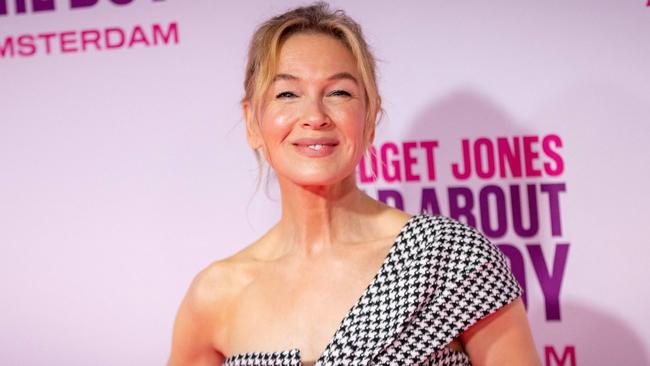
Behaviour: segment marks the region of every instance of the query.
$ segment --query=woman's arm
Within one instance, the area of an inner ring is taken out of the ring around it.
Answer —
[[[496,365],[503,366],[511,365],[515,366],[542,366],[536,351],[523,302],[520,297],[495,312],[477,322],[464,332],[460,336],[466,350],[474,366],[492,366]]]
[[[209,282],[204,271],[196,276],[181,303],[174,323],[171,352],[167,366],[221,366],[225,357],[214,349],[211,340],[214,328],[215,306],[214,292],[208,290]]]

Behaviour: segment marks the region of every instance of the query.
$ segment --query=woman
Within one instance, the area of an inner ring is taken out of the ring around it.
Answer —
[[[473,228],[442,216],[410,215],[369,198],[355,184],[355,169],[367,147],[372,143],[381,101],[376,88],[374,61],[358,25],[341,11],[331,12],[324,3],[298,8],[271,19],[259,27],[251,42],[242,104],[249,145],[268,162],[277,175],[282,198],[282,219],[257,241],[232,256],[209,265],[195,277],[180,307],[174,328],[170,365],[410,365],[419,364],[480,365],[539,365],[518,287],[500,252]]]

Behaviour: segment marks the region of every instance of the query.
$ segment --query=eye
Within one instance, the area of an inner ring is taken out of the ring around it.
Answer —
[[[283,92],[282,92],[276,95],[276,98],[279,99],[287,97],[294,97],[296,96],[293,92],[287,91]]]
[[[350,96],[352,95],[348,92],[344,90],[336,90],[331,93],[330,94],[330,95],[337,96]]]

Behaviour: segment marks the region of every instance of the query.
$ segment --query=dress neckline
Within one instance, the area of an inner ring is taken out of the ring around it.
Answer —
[[[226,358],[224,362],[238,358],[244,358],[248,356],[260,356],[272,358],[277,357],[290,357],[300,365],[306,364],[318,366],[331,351],[334,346],[338,334],[342,332],[350,323],[351,318],[355,315],[355,310],[364,304],[364,300],[373,294],[370,291],[382,276],[394,255],[397,247],[397,244],[401,242],[404,234],[411,226],[415,222],[417,217],[423,216],[425,214],[417,214],[410,217],[402,227],[393,240],[392,244],[381,265],[370,282],[366,287],[355,303],[341,320],[336,330],[330,339],[324,350],[320,355],[318,359],[314,361],[303,361],[301,358],[301,353],[300,349],[295,347],[284,351],[256,352],[247,352],[234,354]]]

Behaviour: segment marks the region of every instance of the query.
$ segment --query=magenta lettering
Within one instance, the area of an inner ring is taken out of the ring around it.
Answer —
[[[513,274],[516,279],[522,288],[523,292],[522,295],[522,299],[526,308],[528,308],[527,293],[527,285],[524,258],[520,250],[515,246],[511,244],[507,243],[503,243],[497,245],[497,246],[509,261],[510,267]]]
[[[419,144],[425,151],[426,156],[427,166],[428,177],[429,181],[436,181],[435,166],[435,162],[434,149],[438,147],[438,141],[423,141]]]
[[[548,162],[544,162],[544,169],[548,175],[553,176],[558,176],[562,174],[564,170],[564,163],[562,157],[557,152],[555,148],[562,147],[562,142],[561,138],[557,135],[548,135],[542,142],[542,148],[544,152],[554,163],[554,167]]]
[[[432,215],[440,215],[441,212],[436,193],[434,188],[424,188],[422,192],[422,196],[420,212],[425,213]]]
[[[85,51],[87,50],[87,45],[89,44],[93,44],[97,50],[101,50],[100,44],[99,42],[101,35],[99,31],[95,30],[86,30],[81,32],[81,38],[82,50]]]
[[[538,142],[538,136],[524,136],[523,139],[524,156],[525,164],[525,170],[526,176],[531,177],[537,177],[541,176],[541,171],[533,166],[534,162],[539,158],[539,153],[533,149],[533,145]]]
[[[129,47],[131,47],[135,44],[137,43],[141,43],[145,45],[145,46],[149,46],[149,41],[148,41],[142,28],[138,26],[136,26],[133,31],[132,36],[129,43]]]
[[[420,176],[414,173],[413,172],[413,165],[417,163],[417,157],[413,156],[411,150],[417,147],[417,142],[413,141],[408,142],[403,142],[402,146],[403,146],[404,161],[405,173],[405,177],[407,181],[420,181]]]
[[[560,293],[567,262],[570,243],[559,243],[554,245],[555,252],[551,272],[548,268],[543,253],[540,243],[526,244],[528,255],[533,267],[544,298],[546,320],[561,321]],[[509,260],[511,271],[523,289],[522,299],[527,307],[527,296],[528,292],[525,267],[524,254],[516,246],[511,243],[500,243],[497,246]]]
[[[77,52],[79,50],[73,45],[76,43],[76,39],[74,38],[75,32],[71,31],[67,31],[69,32],[63,32],[61,33],[59,38],[60,42],[60,48],[63,53]]]
[[[545,302],[546,320],[561,320],[560,303],[560,291],[568,257],[569,247],[569,243],[562,243],[555,246],[555,252],[552,269],[550,272],[544,258],[541,245],[537,244],[526,245],[528,251],[536,274],[544,296]]]
[[[475,141],[474,147],[474,158],[476,166],[476,172],[478,177],[485,179],[490,178],[494,175],[495,171],[494,162],[493,155],[494,157],[494,148],[491,140],[484,138],[480,138]]]
[[[504,236],[511,227],[518,236],[529,238],[539,234],[540,228],[540,222],[549,223],[551,235],[557,237],[562,236],[562,224],[560,210],[560,193],[566,191],[566,183],[547,183],[537,184],[532,183],[525,185],[511,184],[507,190],[498,185],[486,185],[480,188],[477,193],[466,186],[451,186],[447,188],[448,208],[448,216],[474,226],[480,221],[480,229],[488,238],[499,238]],[[422,212],[440,212],[436,190],[425,186],[422,190],[421,207]],[[549,210],[549,219],[541,221],[538,202],[546,193]],[[524,186],[527,193],[524,197],[521,192]],[[523,218],[527,217],[529,222],[525,224]],[[508,206],[510,206],[511,215],[508,215]],[[434,202],[437,209],[433,210]],[[511,216],[512,222],[508,221]]]
[[[32,0],[32,8],[33,12],[50,11],[55,10],[55,5],[54,0]]]
[[[454,178],[458,180],[466,180],[473,176],[482,179],[491,179],[496,177],[505,178],[540,177],[544,175],[555,177],[561,175],[564,170],[564,162],[558,150],[562,147],[562,139],[557,135],[551,134],[541,137],[536,135],[491,138],[485,137],[480,137],[474,140],[466,139],[461,139],[460,161],[451,163],[451,171]]]
[[[459,180],[464,180],[469,178],[472,172],[471,168],[472,162],[471,164],[470,143],[468,139],[463,139],[461,143],[462,145],[462,154],[463,160],[462,169],[460,168],[461,164],[457,163],[452,163],[452,172],[454,177]]]
[[[426,179],[433,182],[436,178],[435,155],[435,150],[438,146],[438,142],[434,140],[427,140],[423,141],[405,141],[400,144],[392,142],[385,142],[378,147],[372,146],[368,149],[369,153],[363,156],[358,166],[360,183],[372,183],[378,181],[381,177],[386,183],[409,182],[417,182]]]
[[[176,21],[166,25],[154,24],[149,27],[141,25],[135,25],[131,28],[109,27],[102,29],[89,29],[33,34],[25,34],[0,38],[0,57],[29,57],[38,54],[49,54],[54,53],[63,54],[85,52],[89,50],[104,50],[121,49],[135,47],[147,47],[158,44],[179,43],[178,28]]]
[[[55,10],[55,5],[54,0],[31,0],[31,10],[34,12],[38,12]],[[23,14],[27,12],[27,5],[25,0],[15,0],[14,2],[16,14]],[[0,15],[7,15],[7,0],[0,0]]]
[[[159,24],[154,24],[152,28],[154,43],[154,45],[158,45],[160,43],[159,40],[162,40],[164,44],[168,44],[173,37],[173,43],[178,44],[179,42],[179,36],[177,22],[173,22],[168,25],[167,33],[164,33]]]
[[[476,222],[474,214],[472,212],[474,204],[473,195],[472,191],[466,187],[448,187],[449,211],[449,216],[457,220],[462,221],[471,226],[476,227]],[[462,216],[465,220],[460,220]]]
[[[110,49],[111,48],[119,48],[123,46],[125,41],[125,36],[123,30],[120,28],[106,28],[105,31],[106,47]],[[112,34],[115,36],[111,37],[111,35]]]
[[[549,197],[549,204],[551,224],[551,232],[553,236],[562,236],[560,208],[559,199],[559,192],[566,192],[566,185],[563,183],[556,183],[552,184],[541,184],[541,191],[547,193]]]
[[[99,0],[70,0],[70,8],[72,9],[86,7],[94,6],[98,1]]]
[[[510,176],[520,178],[522,174],[521,170],[522,160],[520,146],[520,141],[518,137],[514,137],[512,140],[512,147],[509,143],[509,139],[505,137],[499,137],[497,140],[497,148],[499,160],[499,167],[500,177],[504,178],[508,176],[506,173],[506,166],[510,171]]]
[[[466,186],[449,186],[446,191],[447,200],[439,200],[437,196],[438,192],[432,187],[422,187],[420,205],[420,212],[443,213],[440,203],[447,203],[444,213],[455,219],[465,222],[473,226],[480,222],[480,230],[490,238],[500,238],[510,230],[519,237],[528,238],[536,236],[540,233],[540,223],[548,224],[550,233],[554,237],[562,237],[562,222],[560,208],[560,193],[566,192],[566,183],[521,184],[511,184],[507,188],[492,184],[481,187],[475,192],[473,188]],[[539,201],[547,202],[549,209],[549,214],[548,218],[541,219]],[[367,182],[373,178],[365,168],[361,168],[362,179]]]
[[[48,54],[49,55],[51,51],[51,44],[50,42],[52,38],[56,36],[56,34],[54,33],[42,33],[44,34],[39,34],[38,37],[39,39],[43,39],[45,43],[46,49],[46,54]]]
[[[80,8],[90,7],[96,5],[98,2],[98,0],[70,0],[70,7],[71,9]],[[130,4],[134,0],[110,0],[110,2],[116,5],[126,5]]]
[[[14,45],[13,38],[11,37],[6,37],[4,41],[5,42],[0,43],[0,56],[4,58],[8,55],[9,57],[13,57],[14,55]]]
[[[22,56],[29,56],[33,55],[36,51],[36,49],[34,45],[34,38],[30,35],[23,35],[19,37],[17,42],[19,48],[18,53]]]
[[[545,359],[545,366],[577,366],[576,361],[575,346],[568,346],[564,348],[563,352],[561,357],[558,357],[554,347],[548,345],[544,347]]]
[[[392,143],[387,143],[382,146],[381,150],[382,170],[382,174],[386,182],[401,181],[401,170],[400,163],[398,158],[388,158],[389,150],[390,150],[393,157],[397,156],[399,152],[396,144]],[[389,170],[389,163],[392,167],[392,170]]]
[[[52,11],[56,9],[55,0],[33,0],[29,1],[25,0],[14,0],[13,2],[16,14],[24,14],[29,12],[27,11],[35,12]],[[87,8],[95,6],[100,0],[69,0],[70,8],[71,9]],[[7,15],[8,11],[8,5],[7,7],[8,0],[0,0],[0,16]],[[112,4],[120,6],[132,4],[133,0],[109,0]],[[162,0],[151,0],[154,2],[164,1]]]
[[[519,185],[513,184],[510,188],[511,207],[513,223],[513,227],[516,234],[521,237],[531,237],[537,234],[539,229],[539,221],[537,199],[536,185],[532,184],[526,185],[527,191],[527,199],[526,197],[529,225],[526,229],[523,223],[523,213],[521,194]]]
[[[479,204],[481,208],[480,213],[481,223],[481,227],[486,236],[493,238],[498,238],[505,235],[508,226],[506,216],[506,204],[504,191],[498,185],[487,185],[479,192]],[[489,198],[493,197],[496,204],[495,206],[496,212],[496,227],[493,227],[490,221]]]

